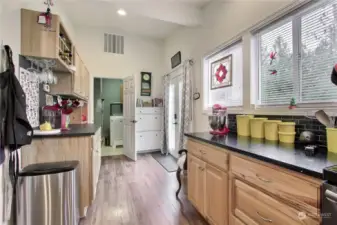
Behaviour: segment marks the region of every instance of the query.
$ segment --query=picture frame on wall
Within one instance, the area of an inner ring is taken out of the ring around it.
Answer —
[[[181,64],[181,53],[180,51],[178,52],[172,57],[171,58],[171,68],[173,69],[179,65]]]
[[[211,62],[210,71],[210,89],[212,90],[227,87],[232,86],[232,54],[231,54],[217,60],[213,62]]]
[[[151,86],[152,82],[152,73],[150,72],[141,72],[141,89],[140,87],[141,92],[140,95],[143,96],[151,96],[152,84]]]

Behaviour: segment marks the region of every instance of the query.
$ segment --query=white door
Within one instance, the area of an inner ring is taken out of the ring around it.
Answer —
[[[169,99],[169,119],[168,123],[169,127],[169,139],[168,137],[169,149],[170,153],[175,157],[178,157],[179,145],[179,140],[180,126],[179,126],[181,118],[181,108],[182,96],[183,76],[182,74],[172,78],[170,82]]]
[[[131,159],[135,161],[137,160],[137,157],[135,141],[135,123],[137,122],[135,119],[136,98],[135,95],[136,91],[135,88],[135,81],[134,76],[125,79],[123,83],[123,93],[124,97],[123,102],[124,126],[123,147],[123,151],[124,155]]]

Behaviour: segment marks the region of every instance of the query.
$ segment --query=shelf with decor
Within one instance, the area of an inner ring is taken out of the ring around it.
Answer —
[[[67,74],[58,72],[54,72],[54,75],[57,76],[58,83],[50,86],[50,90],[52,94],[58,94],[56,95],[66,96],[78,98],[86,101],[89,97],[89,83],[90,75],[88,70],[86,66],[83,62],[78,53],[76,49],[73,46],[74,57],[72,57],[73,62],[76,69],[74,73],[70,76]]]
[[[53,71],[59,72],[68,73],[68,75],[74,73],[69,67],[74,65],[73,57],[73,47],[74,45],[63,24],[60,17],[54,14],[52,16],[51,26],[47,29],[45,25],[37,23],[37,19],[41,14],[41,12],[25,9],[21,9],[21,55],[28,56],[37,60],[51,59],[55,61]]]

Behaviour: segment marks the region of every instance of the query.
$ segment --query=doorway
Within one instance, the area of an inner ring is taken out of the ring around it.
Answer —
[[[183,79],[183,75],[184,74],[180,73],[175,76],[171,78],[170,82],[169,95],[169,114],[168,127],[169,131],[168,142],[168,146],[170,154],[177,158],[179,157],[178,153],[179,149],[179,139],[180,131],[181,111],[182,97]]]
[[[120,155],[123,154],[123,80],[119,79],[101,78],[94,78],[94,122],[97,126],[101,126],[102,132],[102,156]]]

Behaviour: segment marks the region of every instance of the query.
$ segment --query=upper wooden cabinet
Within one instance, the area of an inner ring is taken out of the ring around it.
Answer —
[[[54,94],[72,97],[79,98],[85,100],[89,99],[89,80],[90,76],[88,70],[85,66],[78,53],[75,49],[74,52],[74,62],[76,69],[75,73],[70,75],[66,73],[53,73],[57,76],[58,80],[57,84],[50,85],[50,89],[52,94]]]
[[[71,73],[71,70],[69,69],[69,65],[73,65],[73,43],[61,21],[60,17],[57,15],[52,15],[52,25],[50,29],[48,29],[43,25],[37,23],[38,16],[42,13],[41,12],[24,9],[21,9],[21,55],[26,56],[38,58],[49,59],[54,59],[56,64],[53,68],[54,71],[65,72]]]
[[[82,61],[77,52],[78,51],[75,51],[74,58],[76,68],[76,72],[74,74],[73,91],[77,94],[81,96],[82,96],[81,92],[81,83],[82,69],[82,65],[83,65]]]

